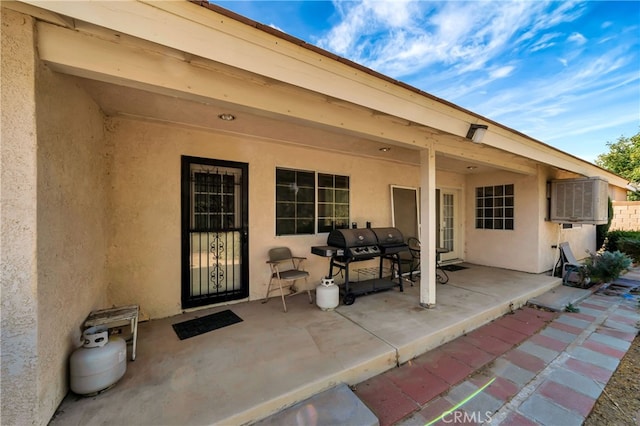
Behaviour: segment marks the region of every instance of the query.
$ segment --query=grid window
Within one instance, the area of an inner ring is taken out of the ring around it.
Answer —
[[[327,174],[318,173],[318,209],[317,232],[329,232],[335,229],[347,229],[349,222],[349,177]]]
[[[476,187],[476,229],[489,229],[510,230],[514,230],[514,184],[502,185],[480,187]]]
[[[349,177],[343,176],[319,173],[308,171],[276,168],[276,235],[289,235],[312,234],[316,232],[328,232],[334,229],[348,229],[350,208]]]
[[[315,173],[311,171],[307,171],[284,169],[276,169],[276,235],[289,235],[314,234],[315,204]]]

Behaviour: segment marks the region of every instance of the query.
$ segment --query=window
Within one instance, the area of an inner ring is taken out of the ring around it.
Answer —
[[[345,176],[340,176],[318,173],[318,211],[317,232],[329,232],[334,229],[347,229],[349,222],[349,177]]]
[[[489,229],[514,230],[514,184],[508,185],[501,185],[481,187],[476,187],[476,229]]]
[[[315,173],[311,171],[306,171],[283,169],[276,169],[276,235],[287,235],[310,234],[314,234],[315,208]]]
[[[328,232],[334,229],[341,229],[348,228],[349,220],[349,177],[321,173],[317,173],[317,195],[316,191],[316,172],[308,171],[276,168],[276,235],[291,235],[312,234],[316,232]],[[317,223],[316,220],[316,206],[317,208]]]

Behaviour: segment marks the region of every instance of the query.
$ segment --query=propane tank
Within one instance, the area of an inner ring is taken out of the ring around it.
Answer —
[[[320,285],[316,286],[316,303],[319,308],[324,311],[329,311],[335,309],[339,304],[339,289],[337,285],[335,285],[334,279],[329,277],[324,277],[321,281]]]
[[[104,327],[90,327],[83,332],[84,343],[82,347],[75,350],[70,359],[70,387],[73,392],[82,395],[88,395],[97,393],[108,388],[117,382],[126,373],[126,343],[123,338],[108,335],[108,330]]]

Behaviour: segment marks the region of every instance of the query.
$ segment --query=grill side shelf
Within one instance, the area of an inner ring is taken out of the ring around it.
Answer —
[[[330,246],[311,246],[311,253],[320,256],[325,257],[340,256],[344,256],[344,249],[338,247]]]

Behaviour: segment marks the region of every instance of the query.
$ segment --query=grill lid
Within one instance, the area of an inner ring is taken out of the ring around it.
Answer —
[[[405,245],[404,238],[400,230],[396,228],[372,228],[373,233],[375,234],[378,245],[382,247],[393,247],[398,246]]]
[[[377,245],[377,241],[376,234],[371,229],[365,228],[360,229],[342,229],[332,230],[329,234],[327,244],[330,246],[341,248],[346,248],[368,246]]]

